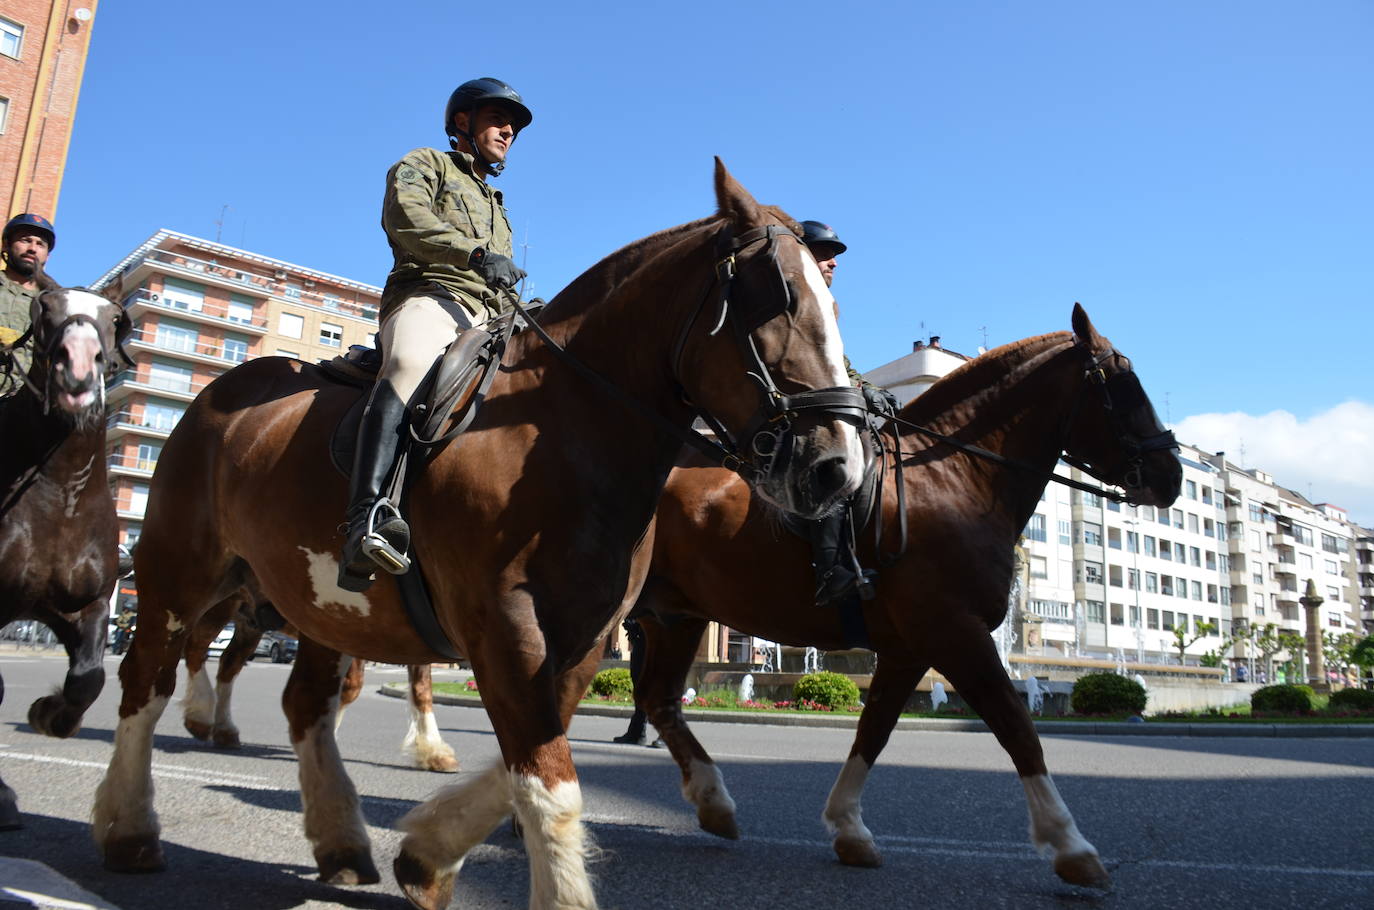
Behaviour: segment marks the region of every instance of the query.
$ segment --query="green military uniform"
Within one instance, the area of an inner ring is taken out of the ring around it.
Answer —
[[[421,148],[410,152],[389,170],[381,222],[396,260],[385,286],[381,302],[381,316],[411,296],[437,293],[452,297],[480,322],[502,308],[479,273],[468,267],[470,254],[478,247],[512,258],[512,232],[500,191],[489,187],[474,170],[474,156],[463,152]]]
[[[8,345],[24,334],[30,326],[31,306],[39,291],[26,289],[0,272],[0,344]],[[12,352],[16,373],[27,372],[30,364],[30,344]]]

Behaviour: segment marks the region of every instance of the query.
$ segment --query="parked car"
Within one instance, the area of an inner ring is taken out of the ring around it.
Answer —
[[[298,648],[298,641],[294,638],[279,631],[270,631],[263,634],[251,659],[258,657],[269,657],[273,663],[291,663],[296,656]]]
[[[229,622],[224,627],[216,636],[210,644],[207,650],[207,656],[216,658],[217,660],[221,656],[233,637],[235,626],[234,622]]]

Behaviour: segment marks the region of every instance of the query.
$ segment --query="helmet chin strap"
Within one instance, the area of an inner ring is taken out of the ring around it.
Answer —
[[[476,161],[494,177],[499,177],[504,168],[504,162],[490,162],[482,155],[474,138],[468,131],[461,130],[456,127],[452,127],[453,133],[467,142],[472,150],[472,154]],[[458,145],[455,139],[450,135],[450,145],[458,151]]]

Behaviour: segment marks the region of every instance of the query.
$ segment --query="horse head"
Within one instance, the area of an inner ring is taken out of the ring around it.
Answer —
[[[719,213],[724,223],[716,237],[716,282],[679,342],[676,359],[679,384],[718,436],[737,456],[737,467],[767,501],[803,517],[819,517],[857,488],[863,474],[865,451],[859,430],[865,410],[862,395],[848,381],[833,300],[816,262],[800,240],[800,226],[782,210],[758,204],[717,159],[715,179]]]
[[[104,382],[121,368],[132,363],[121,345],[132,327],[128,316],[119,305],[83,288],[57,288],[44,291],[35,298],[31,306],[31,327],[34,351],[32,375],[40,378],[34,389],[48,411],[53,405],[76,426],[97,426],[104,419]]]
[[[1069,429],[1065,460],[1083,469],[1101,481],[1123,487],[1130,503],[1167,508],[1179,495],[1183,475],[1173,434],[1162,425],[1128,358],[1097,332],[1081,305],[1075,304],[1072,321],[1076,344],[1085,359],[1084,381]]]

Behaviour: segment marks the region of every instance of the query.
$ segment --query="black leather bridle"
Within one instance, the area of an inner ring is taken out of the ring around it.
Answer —
[[[105,375],[106,380],[118,370],[136,366],[122,345],[132,327],[128,315],[118,304],[110,304],[117,307],[113,347],[124,363],[119,363],[107,349],[101,324],[96,318],[82,313],[71,314],[49,331],[42,319],[42,309],[36,297],[30,327],[15,341],[0,348],[5,355],[22,347],[32,338],[34,342],[34,358],[42,360],[46,367],[47,378],[42,389],[38,388],[24,371],[17,371],[22,381],[43,404],[43,414],[49,413],[51,405],[52,373],[55,352],[69,326],[76,324],[89,324],[95,332],[106,362]],[[6,357],[5,371],[12,375],[15,364],[12,358]]]

